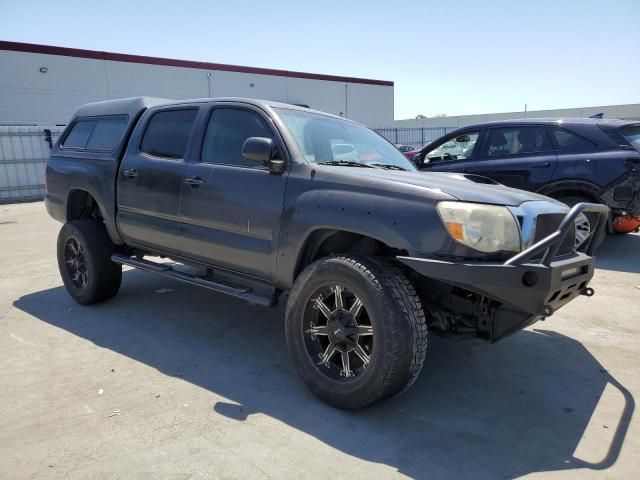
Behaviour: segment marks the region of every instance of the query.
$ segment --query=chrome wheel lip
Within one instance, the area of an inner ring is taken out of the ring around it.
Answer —
[[[305,350],[311,361],[324,376],[342,382],[352,381],[362,376],[371,361],[374,330],[369,315],[363,302],[354,292],[335,282],[316,289],[307,302],[303,320],[303,331]]]
[[[77,289],[83,289],[87,286],[89,277],[88,273],[85,250],[80,243],[75,237],[70,237],[65,241],[64,250],[64,263],[71,282]]]

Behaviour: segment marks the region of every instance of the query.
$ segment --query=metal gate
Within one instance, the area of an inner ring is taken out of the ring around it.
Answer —
[[[395,144],[409,145],[414,147],[419,148],[460,127],[437,126],[439,127],[382,127],[374,128],[374,130],[386,138],[391,142]]]
[[[65,128],[62,126],[0,126],[0,203],[7,203],[42,199],[45,193],[44,176],[46,164],[51,147]]]

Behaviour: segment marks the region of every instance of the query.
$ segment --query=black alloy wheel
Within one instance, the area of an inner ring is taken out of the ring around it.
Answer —
[[[347,381],[361,374],[370,362],[373,349],[373,339],[374,331],[366,309],[361,299],[343,285],[335,285],[321,288],[314,293],[306,311],[304,320],[305,342],[308,353],[323,374],[334,379]]]
[[[77,239],[73,237],[68,237],[65,243],[64,250],[64,259],[66,267],[70,280],[76,288],[81,289],[86,288],[88,281],[87,261],[86,260],[84,249]]]

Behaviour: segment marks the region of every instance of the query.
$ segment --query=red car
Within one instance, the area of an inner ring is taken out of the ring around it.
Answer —
[[[419,149],[409,145],[396,144],[395,146],[402,152],[404,156],[410,160],[411,160],[413,156],[419,152]]]

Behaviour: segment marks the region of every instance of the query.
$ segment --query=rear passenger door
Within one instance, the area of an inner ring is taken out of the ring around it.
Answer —
[[[285,170],[279,173],[270,171],[267,167],[244,159],[241,148],[248,137],[263,137],[272,138],[275,144],[282,147],[282,143],[272,122],[262,111],[254,107],[225,105],[212,107],[198,132],[199,138],[195,142],[186,167],[182,187],[182,209],[183,233],[180,241],[181,255],[212,265],[223,267],[268,280],[274,277],[277,247],[287,175]]]
[[[544,125],[516,125],[505,127],[491,127],[487,129],[483,145],[479,152],[477,166],[472,172],[485,176],[510,187],[533,191],[536,191],[551,180],[557,164],[557,159],[554,147]]]
[[[180,219],[180,198],[185,164],[184,158],[187,153],[194,124],[199,110],[197,106],[182,105],[149,110],[141,119],[140,123],[133,135],[125,157],[119,169],[117,188],[117,223],[120,234],[127,243],[146,247],[169,253],[179,253]]]
[[[556,146],[558,157],[558,167],[554,175],[554,180],[583,180],[588,181],[602,187],[616,178],[617,174],[611,177],[601,174],[609,170],[606,168],[600,168],[600,172],[596,170],[601,164],[598,160],[604,156],[604,161],[608,160],[605,155],[599,154],[597,146],[589,140],[573,132],[559,126],[550,126],[549,130]]]

